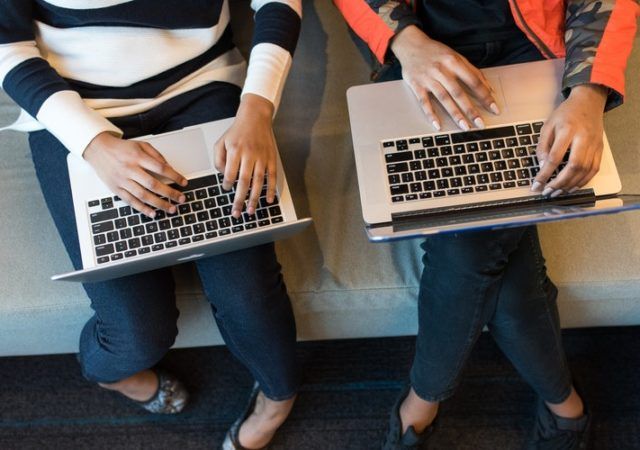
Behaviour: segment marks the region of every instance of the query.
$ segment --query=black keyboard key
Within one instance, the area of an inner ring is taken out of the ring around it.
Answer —
[[[114,229],[114,223],[110,221],[108,222],[104,222],[98,223],[92,226],[92,231],[94,235],[103,233],[108,232]]]
[[[215,199],[211,198],[207,199],[206,199],[204,203],[205,208],[210,209],[211,209],[216,207],[216,204]]]
[[[184,193],[186,201],[186,202],[190,202],[196,199],[193,192],[186,192]],[[188,187],[191,188],[191,186]]]
[[[133,213],[132,208],[129,206],[119,207],[119,213],[120,217],[124,217],[129,216]]]
[[[164,244],[156,244],[151,247],[153,252],[164,250]]]
[[[154,232],[158,231],[158,227],[157,223],[150,223],[145,226],[147,233],[156,233]]]
[[[516,183],[514,181],[511,181],[503,183],[503,187],[506,188],[512,188],[516,187]]]
[[[397,150],[406,150],[408,147],[408,143],[406,139],[401,139],[403,140],[398,140],[395,142]]]
[[[233,227],[232,228],[232,232],[235,233],[239,232],[244,231],[244,227],[241,225],[237,225]]]
[[[459,165],[462,163],[461,158],[460,156],[450,156],[449,159],[449,164],[452,165]]]
[[[165,211],[161,210],[155,210],[156,214],[154,219],[155,221],[159,221],[165,219],[166,215]]]
[[[462,156],[462,159],[463,163],[468,164],[474,163],[475,161],[474,155],[470,154],[466,154]]]
[[[127,239],[131,238],[133,234],[131,229],[127,228],[127,229],[120,230],[120,239]]]
[[[231,230],[228,228],[226,229],[221,230],[218,232],[219,236],[225,236],[231,234]],[[269,223],[270,225],[270,221],[268,221]]]
[[[159,222],[158,227],[161,230],[167,230],[171,228],[171,224],[170,220],[166,219]]]
[[[387,165],[387,173],[392,174],[405,172],[409,170],[409,166],[405,161],[404,163],[390,164]]]
[[[484,192],[488,190],[488,186],[484,185],[477,185],[479,186],[475,186],[475,191],[478,192]]]
[[[528,157],[521,159],[521,165],[526,168],[533,167],[535,164],[534,159],[531,157]]]
[[[139,255],[141,255],[146,254],[150,252],[150,247],[143,247],[138,250]]]
[[[109,210],[90,214],[90,219],[92,224],[114,219],[118,217],[118,211],[115,209],[111,209]]]
[[[172,241],[166,242],[165,245],[166,248],[173,248],[177,246],[178,245],[177,241],[173,240]]]
[[[197,221],[196,218],[195,214],[189,214],[183,217],[185,222],[184,223],[188,225],[195,223]]]
[[[496,161],[494,164],[495,170],[498,171],[506,170],[507,166],[507,164],[505,161],[501,160],[500,161]]]
[[[524,157],[528,155],[527,151],[525,147],[517,147],[515,150],[515,155],[519,157]]]
[[[111,260],[111,261],[115,261],[123,259],[123,254],[121,253],[117,253],[110,256]]]
[[[205,232],[205,225],[201,223],[200,223],[193,225],[193,230],[194,234],[201,234]]]
[[[431,158],[435,158],[441,155],[438,149],[436,148],[430,148],[428,149],[427,150],[428,156]]]
[[[150,235],[146,235],[141,238],[141,240],[142,244],[146,246],[152,245],[153,243],[153,237]]]
[[[423,187],[425,191],[431,191],[436,189],[436,185],[434,181],[427,181],[423,183]]]
[[[103,198],[101,201],[101,206],[103,210],[105,210],[113,208],[113,200],[110,196],[109,198]]]
[[[139,226],[135,226],[133,229],[133,232],[134,236],[140,236],[146,233],[145,232],[144,226],[140,225]]]
[[[218,220],[219,227],[221,228],[227,228],[231,226],[231,223],[229,218],[228,217],[224,217]]]
[[[476,184],[476,180],[474,176],[466,176],[462,178],[465,186],[475,185]]]
[[[453,151],[451,146],[444,146],[440,148],[440,154],[443,156],[449,156],[453,154]]]
[[[269,217],[268,210],[263,208],[256,211],[256,216],[257,214],[258,219],[265,219]]]
[[[476,174],[480,173],[480,166],[477,164],[472,164],[468,166],[467,167],[468,173],[471,174]]]
[[[383,142],[383,147],[386,148],[394,147],[395,146],[395,142],[393,141],[385,141],[387,142]]]
[[[181,214],[186,214],[191,212],[191,208],[189,204],[180,204],[182,205],[178,205],[178,212]]]
[[[543,122],[535,122],[532,124],[533,132],[536,133],[540,133],[541,130],[544,124]]]
[[[259,227],[270,225],[270,223],[271,223],[269,219],[266,219],[258,221],[258,226],[261,226]],[[404,198],[403,196],[399,196],[400,200],[403,200]],[[393,197],[396,198],[398,197]]]
[[[100,234],[95,236],[94,237],[94,245],[101,245],[106,243],[106,237],[104,234]]]
[[[193,233],[192,229],[190,226],[186,226],[181,228],[180,229],[180,233],[181,237],[187,237],[192,235]]]
[[[464,194],[472,193],[474,190],[474,188],[472,187],[465,187],[461,189],[461,192]]]
[[[140,218],[142,223],[148,223],[153,221],[153,219],[145,215],[141,215]]]
[[[422,199],[427,199],[432,198],[432,194],[429,192],[424,192],[420,194],[419,193],[419,198]]]
[[[409,164],[411,170],[416,171],[416,170],[420,170],[422,167],[422,165],[420,161],[411,161]]]
[[[465,153],[465,146],[462,144],[456,144],[458,145],[454,145],[453,148],[454,153],[459,155]]]
[[[436,182],[438,189],[448,189],[449,187],[449,183],[447,179],[441,179]]]
[[[114,242],[119,240],[119,235],[117,231],[114,231],[107,233],[107,241],[110,242]]]
[[[428,159],[423,161],[423,167],[425,170],[434,168],[435,167],[435,163],[433,159]]]
[[[532,143],[536,145],[539,143],[540,135],[536,134],[534,135],[532,135],[531,140],[532,138]]]
[[[411,183],[410,187],[410,191],[413,193],[417,193],[422,191],[422,184],[420,183]]]
[[[451,141],[449,135],[437,135],[439,136],[435,136],[435,145],[439,146],[452,144],[451,143]]]
[[[489,189],[491,190],[495,190],[503,188],[501,187],[503,186],[499,183],[493,183],[489,185]]]
[[[500,172],[496,172],[491,174],[490,173],[490,178],[493,183],[501,182],[503,181],[503,177],[501,173]]]
[[[516,169],[521,167],[520,162],[519,160],[515,159],[511,159],[507,161],[507,165],[509,169]]]
[[[202,234],[201,234],[194,236],[192,239],[193,242],[198,242],[204,240],[204,235]]]
[[[390,153],[385,155],[385,159],[387,163],[396,163],[409,161],[413,160],[413,156],[412,152],[408,151],[401,151],[403,152]]]
[[[480,149],[483,150],[491,150],[492,148],[491,142],[489,141],[482,141],[484,142],[480,142]]]
[[[244,225],[246,230],[249,230],[257,228],[257,224],[255,223],[247,223]]]
[[[269,208],[269,212],[272,218],[274,216],[281,215],[281,211],[279,206],[273,206]]]
[[[468,152],[474,152],[479,151],[479,147],[478,143],[474,142],[472,143],[470,143],[466,144],[466,148]]]
[[[495,149],[500,149],[505,148],[505,143],[503,139],[497,139],[492,141],[493,147]]]
[[[409,172],[407,173],[403,173],[401,179],[402,177],[402,182],[407,183],[413,182],[414,180],[413,174]]]
[[[493,161],[501,159],[501,156],[499,151],[495,150],[489,152],[489,159]]]
[[[127,250],[127,245],[126,241],[118,241],[120,242],[116,242],[115,247],[116,251],[121,252],[123,252]]]
[[[488,154],[485,152],[480,152],[475,155],[475,157],[477,162],[484,162],[488,160]]]
[[[395,196],[396,195],[407,194],[409,191],[409,186],[405,184],[400,184],[402,185],[397,185],[391,186],[390,191],[391,189],[391,195]]]
[[[522,180],[523,179],[528,179],[529,177],[529,171],[526,169],[520,169],[516,171],[518,179]]]
[[[208,232],[210,233],[206,233],[205,236],[206,239],[212,239],[218,237],[218,233],[216,232]]]
[[[214,220],[206,222],[206,230],[209,231],[213,231],[218,229],[218,225],[216,221]]]
[[[103,245],[100,245],[95,248],[97,258],[98,257],[100,257],[109,255],[115,252],[114,245],[112,244],[107,244]]]
[[[519,136],[532,134],[534,132],[529,124],[519,124],[521,125],[516,125],[516,129],[517,133]]]
[[[508,147],[514,147],[518,145],[517,139],[513,137],[512,138],[508,138],[505,140]]]
[[[222,212],[221,208],[210,209],[209,212],[210,218],[215,219],[222,217]]]
[[[447,190],[447,195],[458,195],[460,194],[460,190],[456,188],[457,189],[451,189]]]
[[[178,241],[179,245],[186,245],[191,243],[191,238],[190,238],[186,237],[188,238],[183,238]]]
[[[203,210],[204,208],[204,206],[202,202],[200,201],[196,201],[191,204],[192,211],[194,212],[198,212]]]
[[[517,185],[520,187],[529,186],[530,184],[530,180],[526,179],[524,180],[519,180],[517,181]]]
[[[172,229],[168,231],[167,232],[168,239],[174,240],[179,238],[179,230],[177,229]]]
[[[436,159],[436,166],[439,167],[446,167],[448,164],[447,158],[443,157],[441,157]]]
[[[212,186],[207,189],[208,195],[211,197],[215,197],[219,195],[220,193],[220,189],[216,186]]]
[[[420,143],[420,138],[416,137],[414,138],[410,138],[409,140],[409,144],[416,144]]]
[[[459,176],[466,175],[467,173],[467,168],[464,166],[459,166],[455,167],[455,174]]]
[[[417,171],[414,175],[416,181],[424,181],[427,179],[427,175],[426,171],[420,170],[422,171]]]
[[[209,220],[209,213],[206,211],[199,211],[196,216],[199,223],[200,222],[204,222],[208,220]]]
[[[110,260],[108,256],[104,256],[104,257],[97,258],[97,263],[99,264],[103,264],[109,262]]]
[[[449,180],[450,182],[450,186],[453,188],[461,187],[462,185],[462,179],[458,177],[454,177]]]
[[[131,249],[136,249],[140,247],[141,246],[141,242],[139,238],[133,238],[128,240],[128,247]]]
[[[484,173],[476,176],[477,182],[481,184],[488,184],[489,182],[489,175],[485,173]]]
[[[505,171],[503,174],[505,180],[508,181],[512,181],[516,179],[516,175],[515,171],[511,170],[509,171]]]
[[[138,225],[140,223],[140,219],[139,216],[136,215],[128,217],[127,222],[130,227]]]
[[[415,159],[422,159],[426,158],[426,151],[423,149],[419,150],[414,151],[414,155]]]
[[[433,197],[442,197],[446,195],[446,192],[444,190],[441,190],[433,192]]]
[[[88,204],[89,207],[95,207],[100,205],[100,201],[98,200],[91,200],[93,201],[89,201]]]
[[[154,239],[155,243],[161,243],[166,241],[167,240],[167,236],[165,232],[160,232],[155,234],[154,235]]]
[[[531,145],[532,143],[530,136],[523,136],[519,138],[519,141],[520,145]]]
[[[128,250],[130,251],[126,251],[124,254],[125,257],[128,258],[132,257],[137,256],[137,251],[135,250]]]
[[[482,163],[481,166],[482,172],[487,173],[493,172],[494,170],[494,168],[493,163],[489,162],[484,162],[486,163]]]
[[[506,127],[501,127],[468,131],[466,132],[461,132],[453,133],[451,137],[454,144],[482,140],[489,140],[507,137],[515,135],[515,131],[513,126],[504,126]]]
[[[447,167],[441,169],[441,173],[442,177],[449,177],[453,176],[453,169],[449,167]]]
[[[440,178],[440,170],[438,169],[430,169],[432,170],[428,170],[427,174],[428,174],[429,179],[436,179]]]
[[[506,149],[501,152],[503,158],[505,159],[514,158],[514,153],[513,149]]]
[[[207,191],[204,189],[200,189],[194,192],[197,199],[201,200],[202,199],[207,198]]]
[[[422,143],[423,147],[432,147],[435,145],[432,137],[423,137],[422,139]]]

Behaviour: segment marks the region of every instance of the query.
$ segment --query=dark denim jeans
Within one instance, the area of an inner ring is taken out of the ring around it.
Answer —
[[[411,383],[417,394],[425,400],[440,401],[450,397],[454,392],[467,359],[483,328],[487,326],[500,347],[525,379],[544,400],[553,403],[561,403],[570,395],[571,379],[562,344],[558,313],[556,302],[557,290],[547,276],[536,228],[528,227],[493,231],[472,232],[430,237],[424,243],[424,270],[420,285],[418,313],[419,323],[415,357],[411,371]],[[485,67],[538,60],[542,58],[539,52],[523,35],[521,39],[455,48],[478,67]],[[396,65],[391,67],[380,77],[381,81],[401,78],[401,67]]]
[[[229,349],[250,371],[267,397],[275,400],[290,399],[297,391],[298,377],[295,359],[296,331],[294,317],[272,243],[201,260],[195,263],[207,298],[211,305],[216,322]],[[81,332],[79,359],[85,378],[95,382],[115,382],[155,365],[173,344],[178,331],[176,325],[178,311],[175,305],[174,283],[171,267],[104,282],[83,284],[95,313]],[[239,103],[239,88],[225,83],[213,83],[193,92],[179,96],[146,113],[114,120],[128,138],[170,131],[196,124],[233,116]],[[36,171],[49,209],[75,267],[80,268],[81,262],[66,162],[67,150],[47,130],[31,133],[29,138]]]

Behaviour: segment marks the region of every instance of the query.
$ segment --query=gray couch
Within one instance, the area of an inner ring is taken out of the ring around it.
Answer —
[[[277,122],[277,134],[281,153],[299,215],[314,217],[314,226],[277,246],[297,318],[300,339],[320,339],[405,335],[416,332],[416,297],[422,256],[416,241],[374,245],[367,242],[363,231],[344,93],[348,86],[368,82],[368,67],[354,47],[337,12],[328,0],[306,2],[302,37]],[[33,169],[24,135],[9,132],[0,134],[0,179],[2,183],[0,233],[0,356],[75,352],[80,329],[92,312],[80,285],[48,281],[50,276],[72,268],[47,211]],[[542,240],[552,277],[560,287],[560,303],[563,325],[568,327],[640,324],[640,214],[631,213],[541,226]],[[627,104],[607,115],[606,126],[626,191],[640,193],[640,132],[637,119],[640,115],[640,91],[637,83],[640,65],[640,50],[637,45],[629,68]],[[222,344],[192,267],[187,264],[175,268],[180,316],[178,347]],[[18,109],[0,93],[0,126],[10,123]],[[249,32],[241,31],[239,40],[246,44]],[[235,7],[246,8],[245,2]]]

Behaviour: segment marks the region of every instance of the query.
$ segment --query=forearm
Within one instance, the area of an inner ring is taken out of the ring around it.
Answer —
[[[291,66],[300,31],[302,9],[301,0],[252,0],[252,8],[256,11],[255,18],[255,29],[249,61],[248,71],[242,95],[253,94],[264,98],[272,103],[277,110],[286,79]]]
[[[624,94],[624,73],[636,30],[636,21],[638,14],[638,4],[633,0],[568,0],[566,12],[566,30],[565,37],[566,54],[565,71],[563,81],[563,93],[568,96],[574,87],[586,84],[596,84],[609,89],[606,109],[610,109],[622,103]]]

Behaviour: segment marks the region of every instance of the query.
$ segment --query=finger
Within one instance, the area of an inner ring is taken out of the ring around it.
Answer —
[[[595,176],[599,172],[600,168],[602,154],[597,148],[592,150],[592,154],[590,167],[588,167],[584,176],[577,181],[576,179],[574,188],[570,190],[571,193],[581,188],[589,183]]]
[[[152,208],[145,204],[133,195],[128,191],[124,189],[120,189],[115,192],[122,200],[128,204],[133,208],[139,212],[151,218],[155,218],[156,214]]]
[[[185,195],[179,191],[170,187],[150,174],[142,170],[132,172],[131,179],[135,181],[149,191],[171,200],[177,203],[184,203],[186,200]],[[168,201],[167,204],[171,204]]]
[[[569,133],[557,133],[554,140],[550,151],[547,157],[544,161],[539,172],[535,178],[534,185],[532,186],[532,190],[539,190],[540,187],[544,186],[562,161],[567,150],[571,142],[573,135]],[[550,193],[546,187],[543,191],[543,195],[549,195]]]
[[[153,193],[161,190],[160,185],[167,187],[162,183],[141,170],[140,172],[130,179],[128,183],[124,187],[133,195],[148,205],[165,211],[171,214],[176,213],[176,206],[171,204],[170,202],[161,198]]]
[[[466,131],[470,129],[469,123],[465,118],[456,101],[452,97],[447,89],[439,81],[435,81],[431,87],[431,91],[434,96],[441,104],[449,114],[453,120],[461,129]]]
[[[420,103],[422,109],[427,119],[431,124],[437,131],[441,130],[441,123],[439,118],[431,102],[430,96],[428,91],[417,84],[411,83],[410,86],[416,97]]]
[[[152,145],[147,142],[143,141],[136,141],[140,146],[141,149],[146,153],[152,157],[160,162],[164,163],[168,163],[167,162],[163,155],[155,149]]]
[[[232,215],[237,218],[241,215],[244,208],[244,203],[247,197],[250,185],[251,185],[251,178],[254,171],[254,162],[251,160],[244,160],[241,165],[232,209]]]
[[[269,161],[267,167],[267,202],[270,204],[274,202],[276,197],[277,185],[277,165],[275,155]]]
[[[594,149],[590,142],[575,135],[570,144],[571,149],[569,154],[565,154],[564,160],[567,161],[565,167],[561,170],[556,178],[547,184],[547,189],[552,189],[556,190],[560,189],[565,192],[569,192],[579,185],[580,181],[589,173],[593,164],[594,153]],[[551,195],[557,196],[558,194],[552,193]]]
[[[149,155],[149,157],[144,157],[139,160],[139,163],[141,167],[156,174],[163,176],[171,181],[184,187],[188,184],[188,180],[174,169],[166,162],[162,162]]]
[[[467,86],[471,93],[479,102],[486,109],[496,114],[499,113],[493,93],[490,85],[482,73],[482,72],[471,65],[464,62],[459,62],[454,69],[456,76]],[[481,128],[484,126],[482,126],[475,124]]]
[[[238,172],[240,168],[241,161],[238,152],[233,149],[226,148],[227,153],[225,166],[224,171],[224,176],[222,186],[223,190],[228,191],[232,190],[238,176]]]
[[[265,167],[261,164],[256,164],[254,169],[251,190],[249,198],[247,204],[247,214],[254,215],[257,208],[261,193],[264,184],[265,172]]]
[[[547,158],[555,137],[555,128],[553,124],[549,123],[545,123],[541,130],[539,141],[536,148],[536,156],[539,162],[543,161]]]
[[[227,152],[224,143],[224,136],[214,143],[214,166],[220,173],[224,173],[225,169]]]

